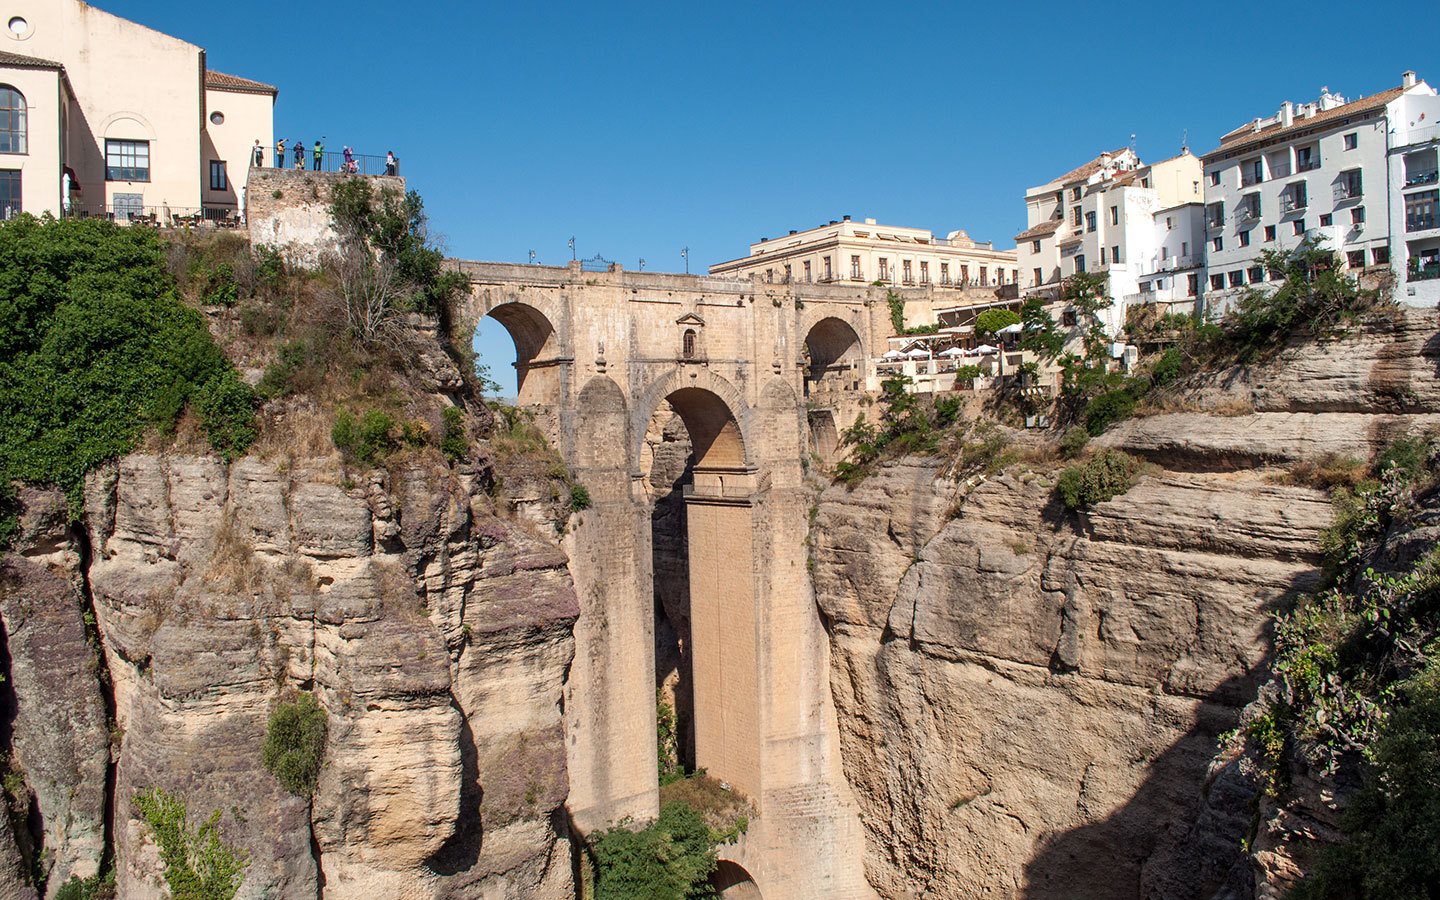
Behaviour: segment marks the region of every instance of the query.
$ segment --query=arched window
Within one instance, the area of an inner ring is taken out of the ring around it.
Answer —
[[[682,338],[682,354],[684,359],[693,359],[696,354],[696,331],[693,329],[686,329]]]
[[[15,154],[23,154],[27,152],[27,107],[23,95],[12,87],[0,85],[0,153]]]

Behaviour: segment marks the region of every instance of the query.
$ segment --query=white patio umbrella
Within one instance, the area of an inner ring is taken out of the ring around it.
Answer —
[[[978,354],[985,355],[996,353],[998,348],[988,344],[982,344],[975,348],[975,350]]]
[[[908,352],[905,356],[911,359],[927,359],[930,357],[930,353],[923,349],[917,348]]]
[[[892,349],[882,355],[881,359],[886,360],[902,360],[905,358],[905,354],[897,350]]]
[[[937,354],[943,357],[954,358],[961,357],[966,355],[966,351],[959,347],[951,347]]]
[[[997,330],[997,334],[1019,334],[1022,330],[1022,323],[1015,323]]]

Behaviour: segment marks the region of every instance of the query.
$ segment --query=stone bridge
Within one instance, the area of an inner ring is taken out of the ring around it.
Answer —
[[[892,326],[884,289],[861,286],[774,284],[696,276],[502,264],[453,262],[472,284],[460,326],[471,330],[487,314],[505,326],[517,345],[518,404],[535,410],[592,502],[565,540],[582,611],[576,627],[577,651],[565,694],[571,814],[581,832],[658,814],[655,606],[651,494],[643,460],[647,431],[657,411],[679,415],[690,440],[692,473],[683,493],[688,549],[690,683],[693,707],[694,762],[750,798],[758,813],[738,846],[724,849],[734,897],[873,897],[862,873],[862,828],[843,776],[829,682],[829,644],[812,595],[807,564],[808,460],[833,453],[837,434],[866,404],[867,361],[883,353]]]

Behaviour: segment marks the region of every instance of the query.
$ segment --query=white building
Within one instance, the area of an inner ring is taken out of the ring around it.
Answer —
[[[1440,214],[1436,214],[1440,196],[1440,114],[1440,97],[1432,91],[1406,90],[1394,104],[1396,115],[1390,122],[1390,144],[1388,158],[1388,181],[1391,199],[1390,208],[1391,260],[1395,278],[1397,300],[1415,306],[1440,307]],[[1413,73],[1407,73],[1402,88],[1414,81]]]
[[[1015,237],[1025,293],[1057,300],[1062,280],[1082,271],[1104,274],[1112,307],[1101,317],[1112,336],[1124,325],[1126,308],[1137,303],[1155,302],[1192,310],[1200,295],[1201,251],[1196,235],[1200,224],[1202,191],[1199,161],[1186,150],[1176,157],[1145,166],[1129,148],[1103,154],[1049,182],[1026,190],[1028,229]]]
[[[1414,238],[1410,241],[1417,259],[1435,242],[1433,190],[1428,218],[1423,211],[1426,191],[1422,180],[1405,189],[1404,161],[1414,155],[1418,174],[1425,158],[1426,127],[1435,116],[1434,109],[1413,128],[1403,124],[1427,111],[1423,106],[1434,103],[1435,91],[1407,71],[1400,86],[1352,102],[1325,89],[1316,101],[1297,105],[1286,101],[1274,116],[1255,119],[1223,136],[1219,147],[1204,156],[1207,306],[1211,314],[1221,312],[1245,286],[1262,284],[1271,278],[1261,263],[1261,251],[1294,249],[1306,237],[1321,239],[1353,272],[1392,266],[1392,236],[1401,235],[1407,207],[1401,192],[1418,198],[1410,204]],[[1410,140],[1405,151],[1391,149],[1394,140]]]
[[[1014,284],[1019,274],[1014,250],[995,250],[992,243],[974,241],[963,231],[952,231],[946,238],[937,238],[930,230],[877,224],[873,218],[858,223],[848,217],[774,239],[763,238],[750,246],[749,256],[709,266],[709,274],[756,278],[769,282],[847,282],[946,287],[972,287]]]

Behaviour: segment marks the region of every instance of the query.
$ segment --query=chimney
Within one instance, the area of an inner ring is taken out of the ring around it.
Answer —
[[[851,220],[851,216],[847,214],[842,216],[842,220],[845,222],[850,222]]]
[[[1294,118],[1294,104],[1287,100],[1282,105],[1279,112],[1279,121],[1280,127],[1285,128],[1292,125]]]
[[[875,218],[867,218],[864,220],[866,225],[872,225],[872,226],[877,224]]]
[[[795,229],[790,229],[788,233],[790,234],[788,235],[793,235],[797,234],[797,230]]]
[[[1412,70],[1408,70],[1402,73],[1402,87],[1407,89],[1415,86],[1417,82],[1417,78],[1416,73]]]

